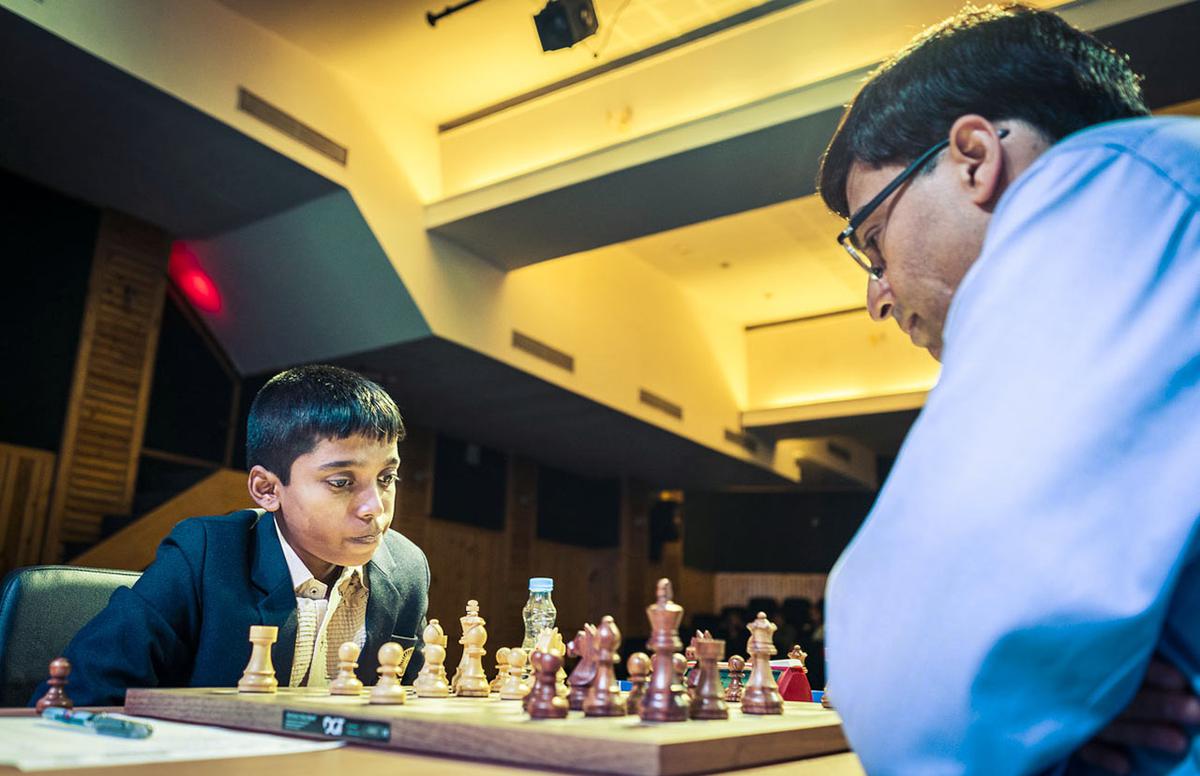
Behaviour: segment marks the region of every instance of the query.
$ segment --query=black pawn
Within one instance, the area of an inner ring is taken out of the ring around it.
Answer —
[[[48,707],[59,707],[69,709],[73,708],[73,702],[66,694],[64,689],[68,682],[68,678],[71,671],[71,663],[65,658],[60,657],[50,661],[49,668],[50,679],[48,679],[49,689],[36,705],[36,710],[39,715]]]

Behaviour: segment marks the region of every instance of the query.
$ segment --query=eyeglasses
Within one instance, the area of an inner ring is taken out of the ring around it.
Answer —
[[[941,151],[949,145],[948,137],[928,148],[890,182],[873,198],[850,217],[847,227],[836,237],[837,241],[849,254],[853,260],[875,280],[880,279],[884,273],[884,267],[873,263],[867,255],[867,251],[857,244],[857,230],[887,198],[908,180]],[[1000,129],[997,136],[1004,139],[1009,133],[1009,129]]]

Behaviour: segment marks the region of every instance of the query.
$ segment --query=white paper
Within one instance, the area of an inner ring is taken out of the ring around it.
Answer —
[[[0,717],[0,765],[9,765],[25,771],[173,762],[178,761],[287,754],[332,749],[344,745],[343,741],[324,741],[229,730],[221,728],[115,714],[111,716],[147,723],[154,728],[153,735],[144,739],[132,739],[96,734],[89,729],[46,720],[36,717]]]

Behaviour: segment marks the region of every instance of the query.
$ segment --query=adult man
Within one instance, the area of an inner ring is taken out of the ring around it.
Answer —
[[[70,692],[78,705],[121,705],[127,687],[236,685],[249,657],[248,631],[251,625],[274,625],[280,628],[272,656],[280,686],[325,686],[337,672],[337,647],[350,640],[363,647],[358,673],[366,678],[375,674],[378,647],[391,640],[417,649],[425,620],[430,573],[424,553],[406,538],[391,530],[399,463],[397,444],[405,431],[397,406],[381,387],[350,371],[332,366],[307,366],[288,370],[269,380],[254,399],[247,423],[248,494],[262,509],[182,520],[160,546],[155,560],[131,589],[119,589],[102,612],[75,635],[65,654],[73,663]],[[409,661],[405,680],[410,683],[421,663],[419,656]]]
[[[1129,705],[1144,677],[1146,684],[1123,718],[1106,729],[1107,739],[1160,746],[1126,751],[1136,768],[1198,773],[1196,759],[1181,763],[1161,749],[1186,749],[1188,731],[1136,721],[1143,706],[1167,703],[1148,716],[1195,725],[1200,707],[1180,690],[1200,677],[1200,576],[1195,535],[1200,499],[1192,470],[1200,455],[1200,144],[1200,121],[1147,118],[1135,78],[1123,59],[1050,13],[1011,7],[968,10],[928,31],[878,71],[850,105],[823,161],[820,184],[826,203],[850,222],[838,239],[868,273],[869,312],[879,321],[889,317],[943,363],[942,376],[911,432],[870,516],[834,570],[829,583],[827,637],[830,680],[852,744],[871,773],[1034,773],[1062,763]],[[1093,744],[1080,756],[1120,769],[1113,751]],[[1156,649],[1170,661],[1145,672]]]

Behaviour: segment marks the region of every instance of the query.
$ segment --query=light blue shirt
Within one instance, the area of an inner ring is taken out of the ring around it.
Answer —
[[[942,375],[911,431],[869,517],[833,570],[827,592],[829,686],[851,744],[871,774],[1035,773],[1061,764],[1134,696],[1152,652],[1158,648],[1200,684],[1200,575],[1196,537],[1200,500],[1200,120],[1157,117],[1104,124],[1066,138],[1038,159],[1004,194],[992,218],[983,249],[954,296],[945,327]],[[1200,773],[1200,744],[1175,767],[1138,752],[1140,772]]]

